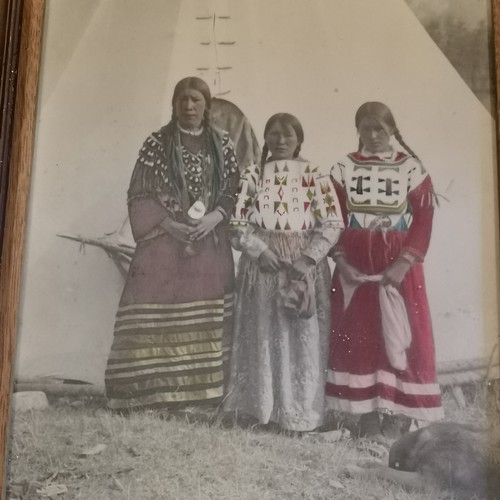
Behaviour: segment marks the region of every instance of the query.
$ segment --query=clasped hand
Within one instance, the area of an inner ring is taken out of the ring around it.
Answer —
[[[207,236],[210,232],[214,230],[217,225],[222,221],[223,215],[218,211],[213,211],[208,213],[199,219],[190,219],[188,223],[192,230],[191,229],[190,237],[191,241],[196,241],[201,239]]]
[[[199,240],[206,236],[222,221],[223,217],[221,213],[217,211],[212,211],[199,219],[187,221],[189,223],[178,222],[172,219],[168,219],[163,222],[162,226],[167,232],[169,234],[178,241],[185,244]]]
[[[358,285],[363,283],[363,278],[367,275],[356,269],[353,265],[348,264],[344,256],[341,256],[336,259],[336,265],[342,277],[348,284],[353,285]]]
[[[308,257],[302,256],[297,259],[291,264],[282,260],[270,249],[266,249],[261,254],[259,258],[259,264],[262,271],[267,272],[277,272],[282,269],[287,269],[291,279],[305,279],[311,267],[314,266],[314,261]]]
[[[387,285],[389,284],[395,287],[399,287],[405,276],[412,264],[406,260],[402,258],[398,258],[393,264],[385,269],[381,283],[383,285]]]
[[[283,263],[273,251],[269,249],[265,249],[259,256],[259,264],[262,271],[267,272],[276,272],[280,270],[283,264]]]
[[[311,268],[315,266],[315,263],[313,259],[304,255],[293,261],[292,265],[289,269],[289,275],[291,279],[298,280],[302,280],[306,279],[309,273]]]
[[[403,258],[398,258],[394,263],[386,268],[382,274],[381,285],[391,285],[395,287],[399,287],[405,276],[412,264]],[[345,257],[340,257],[336,262],[340,273],[346,282],[352,285],[358,285],[364,282],[363,279],[366,275],[351,265],[347,263]]]

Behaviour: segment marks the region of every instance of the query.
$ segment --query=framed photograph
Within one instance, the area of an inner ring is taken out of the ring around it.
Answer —
[[[407,499],[441,498],[445,489],[495,498],[489,459],[500,460],[499,317],[499,234],[496,42],[499,0],[241,0],[237,2],[184,0],[4,0],[0,5],[2,35],[0,225],[3,241],[0,271],[0,454],[5,457],[0,489],[9,500],[40,498],[239,498],[397,498],[405,488]],[[426,438],[438,444],[431,454],[403,466],[393,457]],[[467,460],[448,477],[445,453]],[[467,448],[481,442],[476,475]],[[175,372],[179,385],[163,390],[165,378]],[[444,446],[450,432],[458,445],[452,452]],[[392,340],[403,357],[393,361]],[[364,434],[374,421],[380,430]]]

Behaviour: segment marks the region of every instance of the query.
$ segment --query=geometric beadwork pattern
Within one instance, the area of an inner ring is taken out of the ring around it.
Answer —
[[[317,219],[321,220],[328,219],[337,222],[342,220],[338,199],[330,175],[322,175],[317,167],[312,167],[309,162],[297,160],[282,160],[267,162],[259,176],[255,173],[256,166],[247,168],[241,175],[239,192],[231,224],[245,224],[249,222],[264,228],[287,231],[292,230],[296,231],[309,229],[315,226]]]
[[[405,155],[394,155],[394,159],[387,159],[381,160],[375,157],[364,158],[355,154],[350,154],[341,162],[334,167],[335,177],[340,173],[341,179],[335,179],[340,181],[345,188],[349,210],[355,212],[371,212],[375,209],[379,214],[404,214],[407,210],[407,195],[409,191],[419,185],[428,174],[419,161],[412,157]]]

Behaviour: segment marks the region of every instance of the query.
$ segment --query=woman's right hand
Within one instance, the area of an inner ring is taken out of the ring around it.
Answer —
[[[336,265],[341,275],[348,284],[360,285],[362,282],[361,278],[365,277],[366,275],[358,270],[352,265],[348,264],[346,258],[342,255],[335,258]]]
[[[168,234],[178,241],[184,244],[188,244],[191,242],[190,238],[194,228],[188,225],[174,220],[169,218],[165,218],[160,225]]]
[[[261,254],[258,259],[261,270],[265,272],[278,272],[281,268],[281,263],[278,257],[274,252],[269,249],[265,249]]]

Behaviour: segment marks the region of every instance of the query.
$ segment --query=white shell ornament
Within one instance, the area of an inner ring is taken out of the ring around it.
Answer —
[[[197,200],[191,207],[190,207],[187,213],[188,216],[193,219],[199,219],[204,216],[206,212],[206,208],[202,201]]]

